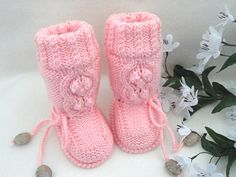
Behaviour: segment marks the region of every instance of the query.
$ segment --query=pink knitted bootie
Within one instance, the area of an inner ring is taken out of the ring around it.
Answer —
[[[111,124],[113,135],[117,145],[123,150],[130,153],[143,153],[154,149],[158,144],[162,145],[164,151],[165,159],[168,159],[163,142],[163,131],[166,126],[173,140],[173,144],[176,148],[175,138],[167,122],[165,114],[162,110],[160,102],[157,98],[157,94],[160,90],[159,89],[161,75],[162,57],[162,43],[160,21],[156,15],[145,12],[135,12],[137,13],[119,14],[112,15],[107,21],[105,29],[105,38],[106,54],[108,59],[110,74],[110,81],[114,94],[115,100],[113,101],[111,113]]]
[[[111,132],[102,114],[96,105],[96,100],[100,78],[100,63],[99,50],[93,29],[90,25],[82,21],[74,21],[56,25],[41,29],[36,35],[36,41],[39,67],[46,84],[50,100],[52,103],[52,109],[51,116],[47,119],[39,123],[32,133],[34,136],[43,125],[48,125],[43,138],[39,158],[39,164],[42,164],[42,156],[44,149],[44,143],[50,127],[55,126],[63,150],[67,157],[78,166],[85,168],[90,168],[98,166],[110,156],[113,150],[113,140]]]

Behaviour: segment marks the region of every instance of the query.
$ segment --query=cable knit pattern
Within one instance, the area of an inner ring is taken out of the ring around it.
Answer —
[[[84,21],[72,21],[70,22],[51,26],[40,30],[36,35],[36,41],[39,67],[47,87],[49,97],[52,103],[53,109],[53,115],[50,117],[57,122],[55,122],[58,136],[61,142],[62,147],[67,157],[77,165],[86,168],[94,167],[100,164],[104,161],[111,155],[113,147],[113,141],[111,133],[100,111],[96,105],[96,100],[100,76],[100,62],[98,45],[92,27]]]
[[[112,106],[111,115],[111,121],[112,131],[116,142],[120,148],[127,152],[134,153],[142,153],[154,149],[161,141],[160,131],[162,131],[163,127],[158,127],[153,124],[154,121],[160,124],[163,122],[164,118],[159,116],[159,112],[155,109],[151,108],[149,112],[151,98],[156,97],[156,94],[159,90],[162,60],[162,46],[160,20],[156,15],[145,12],[137,12],[133,13],[112,15],[107,21],[105,29],[105,40],[106,54],[108,59],[111,85],[114,93],[115,99]],[[150,116],[155,117],[155,121],[151,119]],[[157,105],[159,111],[160,104]]]

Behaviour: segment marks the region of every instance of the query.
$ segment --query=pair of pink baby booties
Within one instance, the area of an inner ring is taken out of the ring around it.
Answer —
[[[55,126],[63,150],[68,158],[77,165],[84,168],[91,168],[99,165],[111,156],[114,146],[113,138],[118,146],[124,151],[130,153],[143,153],[151,150],[161,144],[165,160],[169,159],[163,142],[163,131],[166,126],[169,131],[173,141],[173,145],[175,146],[174,136],[167,123],[166,117],[162,110],[158,98],[161,74],[162,60],[162,49],[161,26],[159,18],[155,15],[147,12],[134,12],[136,13],[118,14],[113,15],[107,20],[105,28],[105,50],[109,65],[109,71],[110,81],[114,95],[114,100],[111,107],[109,125],[105,120],[103,115],[96,105],[96,100],[100,78],[101,64],[100,66],[99,48],[92,26],[83,21],[73,21],[66,23],[51,26],[41,29],[36,35],[36,41],[39,67],[46,84],[49,97],[53,107],[50,118],[42,122],[36,127],[35,132],[44,124],[48,124],[48,128],[44,135],[39,163],[42,163],[43,148],[49,128]]]

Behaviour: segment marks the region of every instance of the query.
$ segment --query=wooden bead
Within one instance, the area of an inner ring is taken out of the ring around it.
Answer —
[[[36,177],[52,177],[52,170],[50,169],[51,168],[46,165],[42,165],[38,167],[36,171]]]
[[[19,146],[27,144],[31,141],[32,137],[32,135],[30,133],[26,132],[22,133],[21,133],[15,136],[14,140],[14,144]]]
[[[192,131],[189,135],[184,138],[184,141],[183,139],[184,145],[185,145],[190,147],[198,143],[200,139],[200,137],[197,133]]]
[[[178,162],[172,159],[171,159],[169,160],[168,160],[165,164],[167,170],[173,175],[177,176],[181,174],[182,173],[182,169],[180,165],[179,166]]]

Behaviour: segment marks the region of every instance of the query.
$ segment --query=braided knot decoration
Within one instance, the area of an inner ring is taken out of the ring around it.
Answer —
[[[84,111],[89,109],[90,108],[94,105],[93,92],[92,94],[93,83],[93,79],[91,75],[89,73],[85,74],[79,73],[72,70],[72,71],[65,76],[61,82],[60,89],[61,96],[64,98],[63,105],[65,111],[74,114],[72,113],[84,112]]]
[[[153,79],[153,75],[152,70],[147,64],[143,63],[136,63],[134,67],[127,72],[126,76],[126,85],[124,85],[124,97],[133,102],[139,103],[140,102],[149,98],[150,97],[151,87],[151,83]]]

